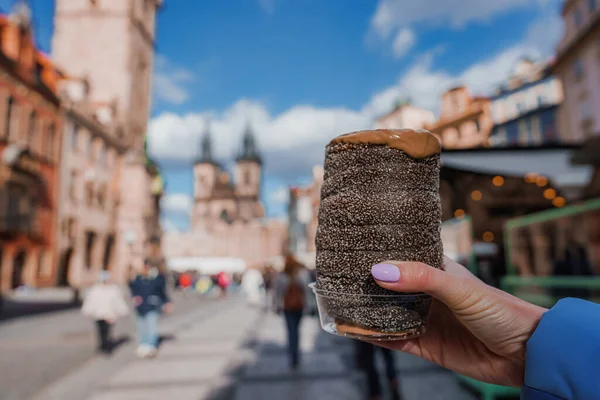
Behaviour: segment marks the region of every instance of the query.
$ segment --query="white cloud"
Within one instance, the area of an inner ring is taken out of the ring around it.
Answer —
[[[163,231],[168,232],[180,232],[181,230],[176,224],[164,216],[160,221]]]
[[[398,58],[402,57],[408,53],[412,48],[416,42],[416,38],[414,33],[411,29],[407,28],[403,28],[397,32],[396,36],[394,40],[392,48],[395,57]]]
[[[471,21],[485,21],[496,15],[518,8],[539,4],[546,4],[555,0],[511,0],[493,1],[471,0],[429,0],[425,1],[403,0],[379,0],[374,14],[371,19],[371,27],[381,38],[387,38],[395,30],[418,23],[426,23],[432,25],[449,25],[455,27],[460,27]]]
[[[471,0],[429,0],[425,1],[403,0],[379,0],[374,13],[371,18],[368,38],[386,42],[392,35],[394,39],[392,45],[393,54],[397,57],[404,55],[413,47],[414,43],[411,39],[411,32],[414,41],[414,26],[449,26],[455,28],[460,28],[471,22],[485,22],[493,17],[516,9],[537,6],[548,15],[547,20],[540,24],[533,35],[549,43],[556,37],[556,26],[561,22],[557,11],[559,0],[511,0],[493,1]],[[550,34],[543,35],[545,29],[550,30]],[[549,26],[546,22],[551,22]]]
[[[156,159],[167,161],[191,162],[198,154],[200,136],[204,131],[205,121],[210,116],[214,153],[222,161],[230,160],[240,147],[242,134],[247,123],[250,122],[256,135],[258,143],[266,161],[266,168],[268,172],[287,176],[291,173],[297,172],[299,168],[304,169],[309,173],[311,167],[322,162],[325,144],[332,138],[344,132],[370,127],[371,119],[367,113],[343,108],[318,108],[311,106],[296,106],[276,116],[271,115],[261,102],[242,99],[221,113],[211,112],[180,115],[165,113],[158,116],[151,121],[149,129],[149,151]]]
[[[258,0],[258,2],[260,6],[266,13],[270,15],[274,14],[275,10],[275,0]]]
[[[193,204],[193,200],[191,196],[187,194],[182,193],[166,194],[161,200],[161,208],[165,213],[173,215],[185,216],[189,216],[192,210]]]
[[[155,70],[153,74],[153,94],[158,99],[170,103],[178,105],[185,103],[189,99],[190,95],[189,91],[186,85],[195,80],[193,73],[187,69],[175,66],[167,60],[164,56],[158,55],[156,58]]]
[[[290,195],[289,192],[289,187],[285,186],[281,186],[270,193],[269,199],[271,203],[282,204],[287,204],[289,200]]]
[[[416,62],[392,85],[376,93],[358,110],[344,107],[332,108],[319,108],[308,105],[298,105],[274,116],[261,102],[245,99],[239,100],[223,112],[210,111],[185,115],[164,113],[151,120],[149,132],[149,148],[152,155],[160,160],[173,160],[183,162],[191,162],[197,154],[200,135],[203,131],[206,117],[211,116],[212,134],[216,155],[221,161],[231,160],[240,145],[242,133],[247,122],[251,121],[265,159],[267,174],[285,179],[310,174],[312,166],[322,163],[325,145],[332,137],[345,132],[371,127],[374,119],[390,110],[398,99],[410,97],[415,104],[433,110],[437,110],[441,93],[456,84],[467,84],[475,94],[486,95],[509,75],[517,62],[524,55],[535,55],[548,56],[551,47],[544,36],[557,36],[548,30],[545,35],[539,35],[536,29],[544,24],[541,20],[535,22],[524,37],[523,41],[455,74],[433,67],[433,62],[443,49],[437,48],[417,58]],[[551,29],[560,29],[559,25]]]

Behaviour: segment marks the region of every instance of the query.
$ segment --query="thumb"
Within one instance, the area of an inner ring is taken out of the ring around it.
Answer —
[[[450,274],[450,273],[419,262],[387,261],[383,263],[374,265],[371,270],[372,275],[380,286],[396,292],[424,292],[439,300],[451,309],[466,308],[478,301],[484,294],[482,283],[467,273]],[[446,267],[457,268],[455,267],[465,268],[457,264]]]

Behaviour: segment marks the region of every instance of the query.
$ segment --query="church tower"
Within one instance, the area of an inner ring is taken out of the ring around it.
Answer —
[[[144,138],[150,113],[151,77],[154,52],[155,30],[155,16],[163,0],[55,0],[56,4],[54,23],[55,30],[52,45],[52,58],[60,67],[70,75],[82,78],[87,78],[90,83],[90,97],[93,103],[105,104],[117,101],[118,115],[123,123],[126,143],[140,153],[143,149]]]
[[[194,166],[194,207],[191,224],[192,228],[201,225],[206,222],[210,215],[210,203],[216,183],[217,178],[218,166],[213,156],[212,143],[212,139],[208,123],[207,128],[200,141],[199,155]]]
[[[236,196],[238,200],[239,215],[242,219],[247,221],[258,217],[262,217],[262,208],[260,204],[260,196],[262,159],[258,150],[255,137],[250,125],[248,124],[242,138],[242,149],[236,160],[236,172],[235,176],[236,190]]]

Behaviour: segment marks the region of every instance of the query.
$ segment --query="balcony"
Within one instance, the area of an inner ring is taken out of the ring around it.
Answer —
[[[32,236],[38,236],[42,233],[41,231],[39,222],[30,214],[25,214],[21,215],[6,215],[0,216],[0,234],[7,235],[25,234]]]

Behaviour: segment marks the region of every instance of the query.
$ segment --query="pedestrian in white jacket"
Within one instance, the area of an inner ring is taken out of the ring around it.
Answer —
[[[129,309],[122,293],[118,286],[110,281],[110,275],[108,271],[102,271],[98,282],[91,287],[85,296],[82,308],[83,315],[93,319],[96,324],[98,335],[98,351],[104,353],[110,353],[112,349],[112,343],[110,335],[111,325],[115,323],[118,319],[125,316],[129,313]]]

